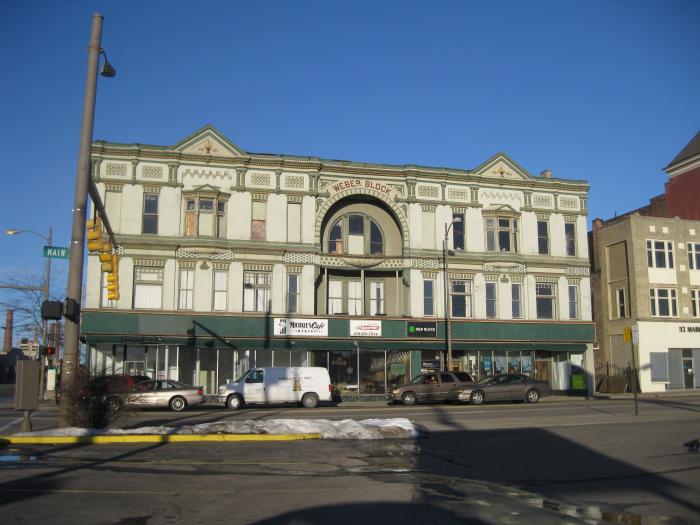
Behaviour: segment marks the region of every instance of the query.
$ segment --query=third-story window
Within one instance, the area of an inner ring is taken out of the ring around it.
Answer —
[[[431,279],[423,279],[423,312],[424,316],[431,316],[435,315],[434,296],[434,289],[435,281]]]
[[[465,215],[462,213],[454,213],[453,216],[452,231],[453,229],[453,249],[458,250],[465,250]]]
[[[579,289],[579,285],[569,285],[568,290],[569,319],[575,320],[580,318],[580,310]]]
[[[299,313],[299,308],[300,292],[299,288],[300,276],[298,273],[289,273],[287,276],[287,307],[286,309],[287,313]]]
[[[450,291],[451,313],[452,317],[465,318],[472,317],[472,281],[468,280],[450,280]]]
[[[271,274],[268,272],[260,272],[246,271],[244,274],[244,311],[266,312],[270,312],[270,288]]]
[[[142,233],[147,234],[158,234],[158,194],[144,194],[143,219],[143,229]]]
[[[669,241],[661,241],[647,240],[647,260],[649,268],[669,269],[674,268],[673,255],[673,243]]]
[[[207,237],[221,238],[225,237],[225,211],[226,201],[212,197],[194,197],[186,199],[185,214],[185,236],[192,237],[198,236]]]
[[[486,241],[486,245],[487,251],[506,252],[517,252],[518,221],[515,219],[499,217],[490,217],[485,219]]]
[[[691,303],[691,313],[692,317],[700,317],[700,289],[690,289]]]
[[[536,297],[537,319],[555,319],[556,313],[556,285],[552,283],[536,283]]]
[[[676,290],[674,289],[658,288],[652,288],[650,291],[650,308],[651,316],[656,317],[678,317]]]
[[[691,270],[700,270],[700,243],[687,243],[688,261],[690,271]]]
[[[253,201],[252,206],[251,238],[253,240],[266,240],[266,225],[267,203],[264,201]]]
[[[538,239],[538,253],[544,255],[549,253],[549,228],[548,221],[537,221]]]
[[[336,220],[331,226],[328,234],[327,249],[328,253],[335,254],[374,255],[382,255],[384,251],[384,237],[381,229],[375,221],[363,214],[349,214]]]
[[[523,318],[522,301],[522,283],[511,283],[512,303],[512,315],[513,319]]]
[[[178,309],[183,310],[193,310],[194,284],[194,269],[181,269],[179,275],[179,292]]]
[[[384,315],[385,313],[384,281],[369,281],[370,293],[370,315]]]
[[[496,318],[497,314],[497,299],[496,295],[497,283],[493,282],[486,282],[485,286],[486,298],[486,318]]]
[[[567,222],[565,225],[565,234],[566,256],[576,256],[576,232],[575,223],[571,222]]]

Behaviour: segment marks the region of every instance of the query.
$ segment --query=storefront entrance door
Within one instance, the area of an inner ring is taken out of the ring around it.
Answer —
[[[551,377],[550,360],[535,360],[535,378],[538,380],[547,381],[551,383]]]
[[[689,389],[694,388],[694,376],[695,374],[693,366],[693,358],[683,358],[682,363],[683,368],[684,388]]]

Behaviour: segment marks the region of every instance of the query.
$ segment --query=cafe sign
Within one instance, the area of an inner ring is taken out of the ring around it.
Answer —
[[[274,318],[274,336],[297,336],[320,337],[328,337],[328,319],[307,319],[285,318]]]
[[[368,320],[351,320],[349,331],[351,337],[381,337],[382,333],[382,321]]]

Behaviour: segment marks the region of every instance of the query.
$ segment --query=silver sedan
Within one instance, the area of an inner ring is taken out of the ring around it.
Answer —
[[[128,406],[143,408],[154,407],[168,407],[172,410],[177,411],[181,411],[190,406],[202,404],[204,400],[203,386],[191,386],[172,380],[152,380],[142,382],[137,384],[131,389],[126,397],[125,402]]]
[[[524,374],[503,374],[485,378],[473,384],[457,386],[448,392],[448,401],[459,402],[468,402],[474,404],[481,404],[487,401],[526,401],[530,403],[536,403],[541,397],[551,395],[551,387],[547,381],[536,380]]]

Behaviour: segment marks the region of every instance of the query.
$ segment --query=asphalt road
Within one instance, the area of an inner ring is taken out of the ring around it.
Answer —
[[[322,407],[311,411],[292,408],[247,409],[235,412],[212,406],[179,414],[162,411],[145,411],[122,422],[125,427],[159,424],[182,425],[230,419],[298,418],[351,419],[406,417],[430,429],[430,437],[415,441],[315,441],[284,443],[260,443],[11,447],[0,450],[0,512],[5,522],[38,521],[96,523],[412,523],[575,523],[599,521],[633,523],[700,523],[700,454],[689,452],[682,444],[700,436],[700,397],[692,395],[640,400],[640,416],[634,416],[631,400],[569,400],[531,405],[500,404],[477,407],[440,405],[411,407],[365,406]],[[16,412],[0,408],[0,434],[19,430]],[[42,410],[32,417],[35,429],[55,426],[55,410]]]

